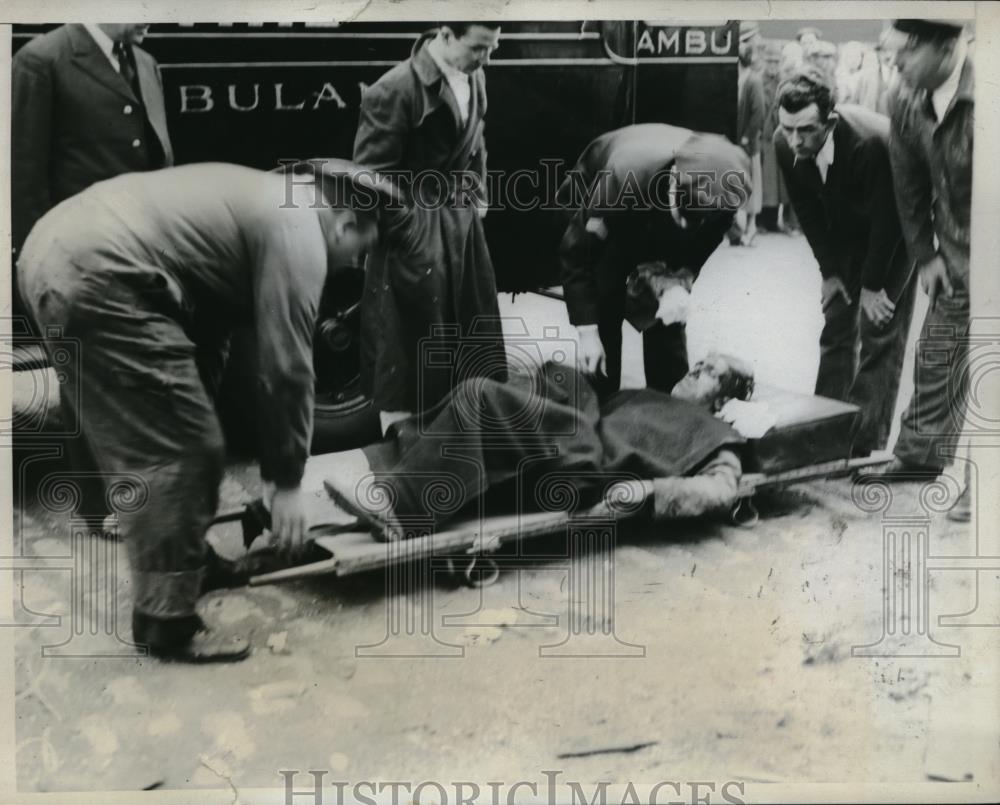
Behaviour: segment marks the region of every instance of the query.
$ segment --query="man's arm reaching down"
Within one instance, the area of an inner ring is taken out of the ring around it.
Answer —
[[[653,515],[655,520],[694,517],[726,510],[735,503],[742,470],[740,459],[733,450],[722,448],[693,476],[653,479]]]

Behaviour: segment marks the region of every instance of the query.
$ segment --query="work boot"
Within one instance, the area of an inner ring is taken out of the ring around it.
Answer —
[[[151,656],[167,661],[194,663],[236,662],[245,659],[250,653],[250,642],[246,637],[226,635],[210,630],[198,615],[175,618],[160,618],[133,611],[133,638],[137,644],[147,646]]]

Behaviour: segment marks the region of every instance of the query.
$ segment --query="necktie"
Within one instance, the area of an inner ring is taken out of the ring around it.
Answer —
[[[116,41],[113,46],[113,50],[118,62],[121,76],[125,79],[132,89],[137,98],[141,98],[138,84],[136,71],[131,58],[131,54],[125,44],[120,41]]]
[[[932,122],[937,123],[938,121],[937,114],[933,103],[933,99],[931,93],[927,92],[925,101],[927,114]]]

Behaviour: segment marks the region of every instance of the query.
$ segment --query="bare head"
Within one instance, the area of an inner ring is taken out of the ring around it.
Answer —
[[[378,242],[381,198],[375,188],[361,181],[361,171],[355,176],[338,167],[339,160],[312,160],[285,166],[283,170],[287,184],[285,193],[286,199],[293,198],[297,192],[301,192],[301,203],[317,212],[325,242],[330,270],[362,265],[365,256]]]
[[[802,68],[791,78],[780,85],[777,93],[779,127],[785,139],[797,158],[812,159],[818,154],[839,118],[834,110],[833,90],[825,73],[815,67],[808,65]]]
[[[706,408],[715,413],[730,399],[749,400],[752,394],[754,386],[753,369],[744,361],[736,357],[712,351],[702,360],[696,363],[685,376],[672,389],[671,396]]]
[[[480,21],[478,22],[442,22],[439,28],[438,38],[443,48],[443,58],[448,65],[466,74],[470,74],[489,64],[490,57],[499,45],[500,35],[500,22]]]
[[[361,265],[364,257],[374,246],[378,239],[378,229],[377,218],[373,212],[364,212],[348,208],[339,208],[329,207],[321,211],[320,218],[327,249],[328,267],[333,268]]]
[[[136,45],[141,44],[147,33],[149,28],[149,23],[127,23],[125,24],[118,23],[114,24],[100,24],[98,27],[114,41],[130,45]]]

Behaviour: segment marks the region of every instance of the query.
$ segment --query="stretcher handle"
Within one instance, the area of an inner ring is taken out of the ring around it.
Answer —
[[[335,571],[340,561],[336,557],[308,564],[295,566],[251,577],[247,583],[251,587],[320,575]]]

